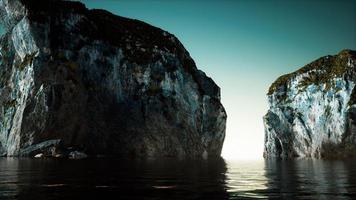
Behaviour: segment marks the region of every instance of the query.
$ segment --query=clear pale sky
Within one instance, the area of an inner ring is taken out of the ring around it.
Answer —
[[[222,97],[222,102],[228,114],[226,137],[222,154],[225,159],[261,159],[263,151],[264,132],[262,118],[267,110],[267,101],[266,94],[269,86],[278,76],[291,72],[324,55],[335,54],[345,48],[356,49],[356,1],[303,0],[295,1],[285,1],[243,0],[239,1],[227,0],[131,0],[81,0],[90,8],[100,8],[108,10],[115,14],[141,20],[166,30],[176,35],[185,46],[197,64],[198,68],[206,72],[221,87]]]

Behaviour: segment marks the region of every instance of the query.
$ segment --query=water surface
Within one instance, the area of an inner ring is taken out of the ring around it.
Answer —
[[[179,161],[167,159],[144,161],[132,161],[116,159],[59,160],[55,159],[30,159],[0,158],[0,200],[7,200],[20,199],[29,200],[33,199],[42,200],[99,198],[106,199],[247,199],[328,199],[351,199],[356,193],[356,162],[348,161],[296,160],[290,161],[275,160],[245,161],[226,161],[222,160],[200,161]]]

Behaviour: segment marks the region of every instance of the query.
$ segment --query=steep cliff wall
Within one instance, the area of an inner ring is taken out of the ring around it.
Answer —
[[[177,38],[165,31],[142,22],[117,16],[103,10],[88,10],[82,3],[56,0],[0,0],[1,19],[6,28],[6,34],[1,38],[0,91],[0,154],[9,156],[32,155],[39,152],[48,155],[66,154],[70,151],[79,150],[91,154],[110,154],[126,156],[150,156],[197,157],[220,156],[225,134],[226,113],[220,102],[220,88],[203,72],[197,69],[194,62]]]
[[[270,88],[268,93],[269,109],[264,118],[265,130],[265,150],[264,155],[267,157],[335,157],[356,156],[356,90],[355,86],[356,82],[356,51],[345,50],[334,56],[325,56],[307,65],[296,72],[282,76],[275,81]]]

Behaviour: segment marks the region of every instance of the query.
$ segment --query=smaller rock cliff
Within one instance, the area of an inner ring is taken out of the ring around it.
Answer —
[[[268,94],[269,108],[268,113],[264,116],[265,134],[265,146],[264,157],[335,157],[356,156],[356,150],[356,52],[351,50],[343,50],[338,55],[322,57],[295,72],[280,77],[270,86]]]

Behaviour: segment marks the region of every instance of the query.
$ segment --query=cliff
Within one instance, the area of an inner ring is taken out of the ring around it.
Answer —
[[[336,158],[352,156],[356,156],[356,52],[351,50],[343,50],[338,55],[322,57],[295,72],[280,77],[272,84],[269,90],[268,95],[269,108],[268,113],[264,116],[265,134],[265,157],[297,157]]]
[[[155,157],[163,156],[180,157],[215,157],[220,155],[225,135],[226,113],[220,101],[220,88],[203,72],[198,69],[189,54],[175,36],[165,31],[140,21],[117,16],[103,10],[89,10],[81,3],[77,2],[53,0],[0,0],[1,21],[7,31],[0,40],[0,156],[32,156],[39,153],[49,156],[57,156],[68,155],[72,152],[80,151],[92,155],[142,156]]]

